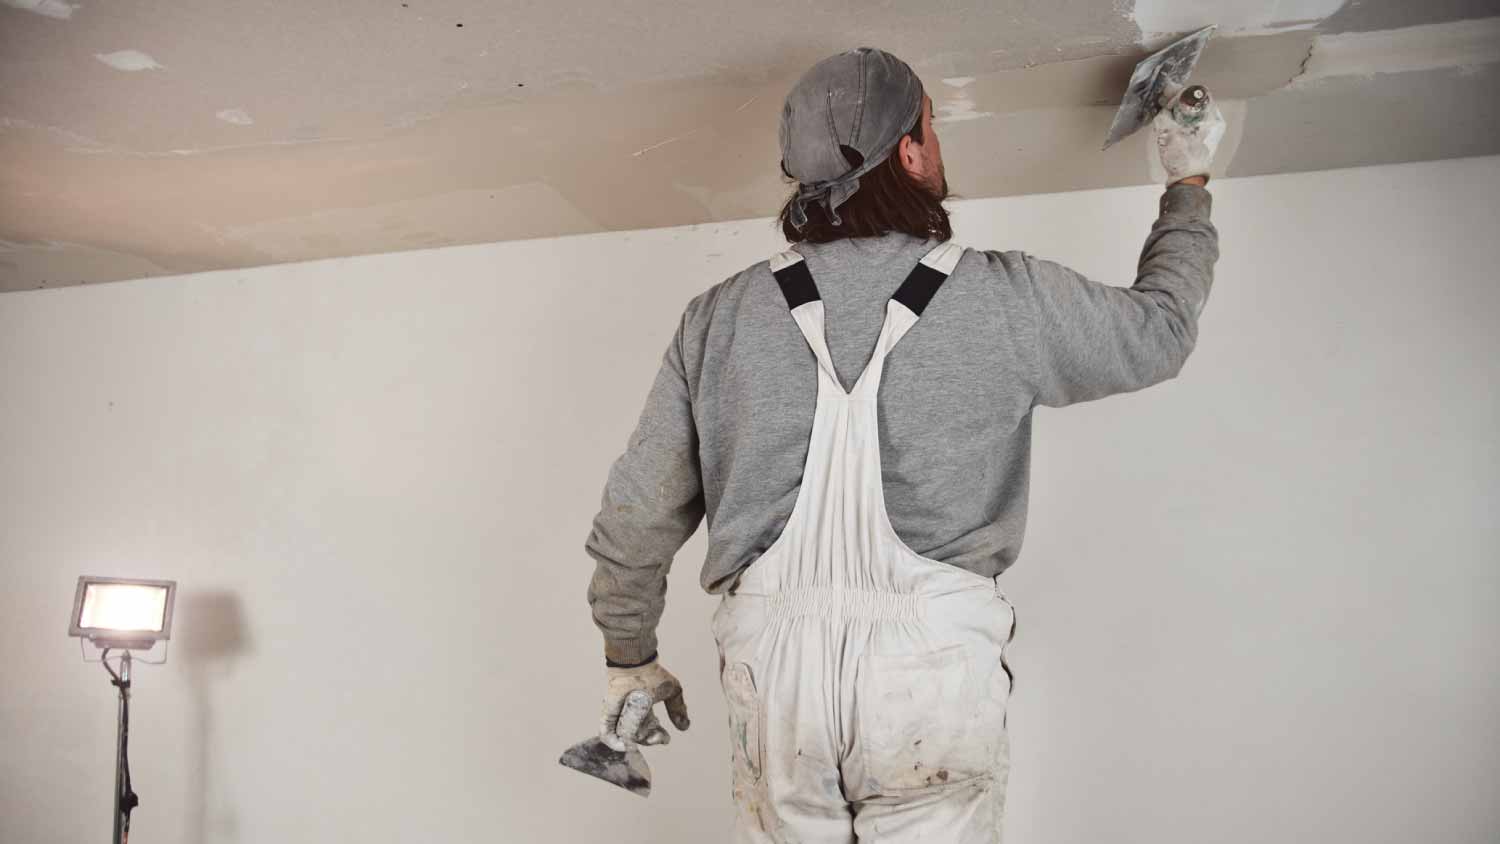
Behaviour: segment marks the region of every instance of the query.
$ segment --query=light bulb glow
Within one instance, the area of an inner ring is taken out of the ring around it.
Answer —
[[[161,632],[164,625],[168,591],[167,587],[132,584],[102,583],[89,583],[85,590],[79,623],[79,627],[115,631]]]

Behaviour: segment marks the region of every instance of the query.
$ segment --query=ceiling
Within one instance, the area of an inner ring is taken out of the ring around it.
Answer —
[[[858,45],[882,46],[911,63],[933,98],[950,187],[964,199],[1138,184],[1154,181],[1144,132],[1104,152],[1100,147],[1134,62],[1175,37],[1214,22],[1220,27],[1194,77],[1215,92],[1231,124],[1215,167],[1219,175],[1240,176],[1500,153],[1500,0],[1014,0],[994,3],[665,0],[632,4],[594,0],[327,0],[184,3],[156,0],[0,0],[0,292],[419,248],[773,216],[792,187],[778,171],[777,123],[784,94],[805,69],[824,56]]]

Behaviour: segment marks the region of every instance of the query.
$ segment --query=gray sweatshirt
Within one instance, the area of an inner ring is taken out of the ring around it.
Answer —
[[[1211,287],[1219,247],[1208,190],[1194,184],[1166,188],[1130,288],[1097,283],[1057,263],[1016,251],[965,250],[952,273],[887,360],[877,401],[884,493],[892,524],[902,540],[921,555],[992,577],[1013,565],[1021,550],[1027,510],[1032,413],[1037,405],[1057,407],[1148,387],[1177,375],[1195,344],[1198,318]],[[687,303],[625,452],[613,463],[584,549],[597,563],[586,594],[610,662],[635,665],[653,656],[673,556],[708,517],[708,548],[699,583],[710,594],[724,593],[778,536],[794,508],[811,434],[817,382],[815,360],[764,259],[702,292]],[[828,344],[840,381],[849,390],[870,359],[889,297],[936,241],[897,234],[798,245],[824,302]]]

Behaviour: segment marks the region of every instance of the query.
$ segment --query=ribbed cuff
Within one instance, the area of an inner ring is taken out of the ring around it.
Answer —
[[[1206,219],[1211,216],[1212,195],[1205,186],[1178,183],[1166,188],[1160,199],[1159,209],[1161,218],[1170,216],[1181,218]]]
[[[634,668],[643,666],[649,664],[657,659],[658,654],[654,651],[650,657],[640,662],[632,664],[624,663],[618,663],[612,660],[606,655],[605,663],[607,667],[616,668]]]

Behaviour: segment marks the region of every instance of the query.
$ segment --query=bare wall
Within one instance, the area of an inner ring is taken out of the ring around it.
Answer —
[[[728,746],[708,618],[715,604],[696,587],[703,531],[679,555],[662,635],[665,659],[683,679],[694,726],[648,754],[658,779],[649,801],[615,791],[556,765],[560,749],[595,729],[603,665],[583,594],[592,564],[581,549],[609,464],[624,446],[682,304],[705,287],[783,247],[767,221],[500,243],[0,296],[0,657],[9,677],[0,700],[0,841],[67,844],[108,835],[114,730],[113,690],[63,633],[77,574],[167,576],[181,581],[177,634],[167,666],[138,671],[132,748],[141,842],[701,842],[721,840],[729,819]],[[1500,834],[1500,674],[1500,537],[1493,514],[1500,491],[1495,197],[1500,194],[1500,156],[1212,183],[1224,252],[1196,351],[1179,379],[1140,393],[1038,415],[1030,538],[1006,585],[1018,608],[1009,840],[1020,842],[1494,841]],[[1137,187],[957,203],[958,241],[981,248],[1021,248],[1116,283],[1129,283],[1159,189]]]

